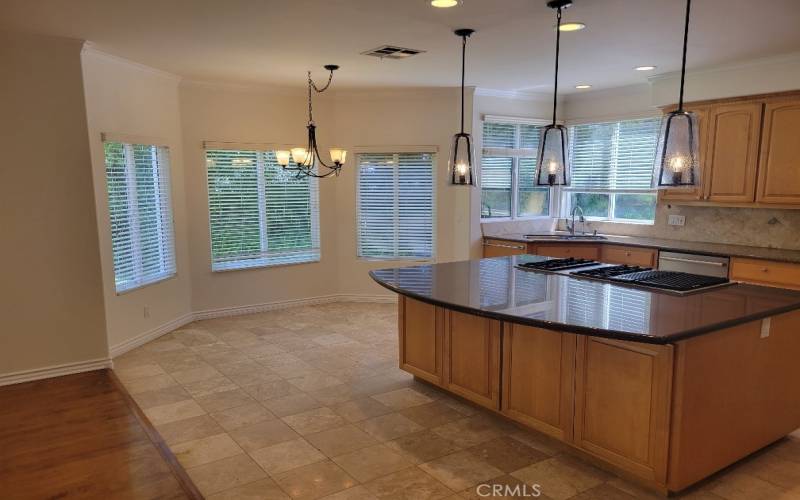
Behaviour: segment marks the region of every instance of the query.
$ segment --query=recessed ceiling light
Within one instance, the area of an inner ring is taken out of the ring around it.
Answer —
[[[587,84],[580,84],[575,86],[576,89],[588,89],[592,87],[591,85]]]
[[[650,65],[645,65],[643,66],[638,66],[634,68],[635,70],[640,71],[650,71],[656,69],[656,66]]]
[[[430,0],[430,5],[434,7],[441,8],[449,8],[458,5],[459,0]]]
[[[586,28],[586,24],[579,22],[567,22],[561,24],[559,29],[563,32],[567,32],[578,31],[582,30]]]

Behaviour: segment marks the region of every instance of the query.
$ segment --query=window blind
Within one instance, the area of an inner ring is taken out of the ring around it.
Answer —
[[[428,153],[363,153],[358,156],[358,192],[357,196],[358,230],[358,257],[374,259],[431,259],[434,255],[435,206],[433,165],[435,155]]]
[[[116,291],[120,293],[168,278],[176,274],[174,244],[174,237],[171,202],[168,147],[162,146],[105,141],[104,148]]]
[[[549,214],[549,189],[535,186],[536,156],[540,139],[541,126],[522,123],[511,123],[483,121],[483,143],[481,163],[481,218],[536,216]]]
[[[572,169],[571,190],[651,190],[652,168],[658,137],[660,120],[656,118],[616,122],[575,125],[570,128],[571,142],[570,152]]]
[[[217,271],[320,261],[318,193],[318,179],[296,176],[278,165],[273,151],[210,149],[206,151],[212,261],[212,270]]]

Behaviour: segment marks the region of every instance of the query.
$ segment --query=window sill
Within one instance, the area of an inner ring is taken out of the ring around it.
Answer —
[[[240,261],[218,264],[212,264],[212,273],[224,273],[238,271],[291,266],[318,263],[321,261],[321,257],[319,254],[306,260],[272,259],[270,262],[263,259],[255,259],[251,262],[243,263]]]
[[[543,215],[539,216],[521,217],[513,218],[509,217],[499,218],[481,218],[480,223],[506,222],[527,221],[531,221],[553,219],[550,215]]]
[[[607,219],[586,217],[586,221],[591,223],[596,222],[607,224],[618,224],[640,226],[653,226],[655,223],[655,221],[645,221],[627,220]]]
[[[115,290],[116,296],[122,296],[153,285],[159,284],[177,277],[177,272],[167,276],[161,277],[155,280],[144,283],[128,288],[122,290],[116,289],[116,284],[115,286],[116,292]]]

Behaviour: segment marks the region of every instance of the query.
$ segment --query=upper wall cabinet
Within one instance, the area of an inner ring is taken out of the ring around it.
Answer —
[[[761,203],[778,204],[800,204],[800,98],[792,100],[771,102],[766,104],[761,144],[760,167],[758,185],[757,201]]]
[[[800,208],[800,142],[796,139],[800,134],[800,96],[797,91],[790,93],[744,97],[690,104],[685,107],[698,114],[700,121],[700,144],[701,180],[699,187],[691,190],[668,190],[660,192],[660,199],[665,202],[690,204],[757,207],[781,206],[787,208]],[[675,109],[669,106],[665,111]]]
[[[762,102],[712,106],[709,116],[708,139],[707,143],[706,168],[709,174],[704,194],[706,200],[724,202],[753,202],[755,198],[756,175],[758,163],[758,151],[761,126]]]

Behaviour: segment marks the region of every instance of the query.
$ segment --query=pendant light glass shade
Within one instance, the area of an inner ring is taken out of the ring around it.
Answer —
[[[537,159],[538,171],[536,185],[543,186],[569,185],[569,164],[568,133],[567,128],[562,125],[548,125],[542,128]]]
[[[699,148],[699,121],[696,114],[683,110],[687,47],[691,4],[691,0],[687,0],[686,7],[682,62],[679,97],[678,109],[665,115],[662,122],[654,165],[653,185],[654,189],[666,189],[698,186],[700,181]]]
[[[454,135],[450,153],[448,166],[449,172],[449,184],[456,185],[473,186],[477,184],[472,166],[474,158],[472,140],[470,134],[464,133],[458,133]]]
[[[653,187],[657,189],[697,186],[699,179],[699,128],[698,117],[694,113],[683,111],[674,111],[665,115],[662,120],[660,135],[656,153]]]
[[[454,135],[448,162],[448,176],[450,185],[463,186],[475,186],[477,181],[473,164],[474,155],[472,138],[470,134],[465,132],[465,106],[464,102],[465,82],[465,59],[467,38],[473,34],[474,30],[465,28],[456,30],[453,33],[462,39],[462,55],[461,90],[461,124],[460,132]]]
[[[536,169],[536,186],[568,186],[570,182],[569,175],[569,163],[568,132],[566,127],[557,123],[557,104],[561,26],[562,10],[571,6],[572,0],[549,0],[546,5],[556,11],[557,19],[553,102],[552,123],[542,128],[540,138]]]

